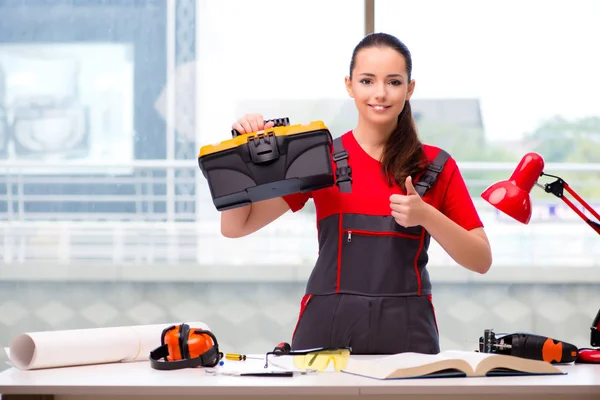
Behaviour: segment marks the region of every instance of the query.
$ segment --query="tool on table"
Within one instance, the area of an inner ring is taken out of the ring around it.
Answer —
[[[591,348],[580,348],[578,354],[576,362],[577,363],[600,364],[600,310],[599,310],[590,328],[591,331],[590,336],[590,342]]]
[[[509,334],[493,332],[493,329],[485,329],[484,334],[479,340],[479,352],[486,353],[494,353],[514,356],[529,359],[539,360],[554,363],[569,363],[577,360],[578,348],[572,344],[544,336],[527,333],[515,333]]]
[[[294,371],[271,371],[269,372],[256,372],[240,373],[239,376],[246,376],[265,377],[293,377],[294,375]]]
[[[256,357],[248,356],[244,354],[231,353],[227,353],[225,354],[225,358],[226,360],[237,361],[244,361],[248,359],[261,359],[262,361],[262,357]]]
[[[291,351],[291,347],[289,343],[285,342],[281,342],[275,347],[272,353],[276,355],[283,355],[287,354]]]
[[[242,354],[236,354],[226,353],[225,355],[225,359],[229,360],[240,361],[245,361],[247,358],[247,356]]]
[[[206,370],[207,373],[213,375],[238,376],[266,377],[293,377],[299,375],[304,375],[311,374],[317,371],[288,371],[290,370],[273,371],[263,372],[265,371],[257,372],[252,372],[228,371],[218,370]]]

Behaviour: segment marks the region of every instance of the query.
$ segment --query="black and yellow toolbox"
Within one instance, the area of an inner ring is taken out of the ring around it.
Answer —
[[[329,130],[322,121],[314,121],[307,124],[290,125],[288,117],[265,121],[275,121],[275,126],[267,130],[242,134],[232,131],[233,138],[214,145],[208,145],[201,147],[198,157],[199,167],[208,182],[214,205],[220,211],[250,204],[259,201],[295,193],[306,192],[328,187],[334,184],[334,173],[331,162],[332,138]]]

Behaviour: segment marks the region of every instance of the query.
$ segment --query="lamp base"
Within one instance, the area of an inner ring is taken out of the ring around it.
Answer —
[[[578,355],[574,363],[587,364],[600,364],[600,348],[595,349],[593,348],[583,348],[578,350]]]

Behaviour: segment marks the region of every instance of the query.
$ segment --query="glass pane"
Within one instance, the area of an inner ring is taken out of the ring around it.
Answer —
[[[176,48],[167,38],[167,16],[176,15],[164,1],[55,1],[0,1],[0,341],[4,348],[18,334],[26,332],[141,324],[171,319],[164,310],[139,296],[139,287],[119,280],[128,266],[166,262],[163,230],[159,224],[148,230],[153,221],[166,219],[166,168],[162,165],[140,166],[140,160],[167,158],[166,121],[154,107],[167,81],[168,50]],[[2,351],[0,369],[8,368]],[[172,58],[182,63],[182,58],[171,50]],[[195,20],[194,7],[190,16]]]
[[[198,80],[199,84],[199,140],[201,145],[211,144],[230,139],[232,123],[246,113],[261,113],[266,119],[288,117],[291,124],[307,123],[316,120],[322,120],[336,137],[354,127],[354,106],[345,89],[344,79],[348,72],[352,50],[364,35],[364,5],[362,0],[355,0],[284,2],[273,0],[248,1],[242,0],[223,1],[205,1],[200,11]],[[314,227],[314,207],[311,201],[298,213],[276,221],[250,236],[239,239],[231,247],[231,241],[214,236],[214,232],[220,232],[220,217],[213,204],[207,186],[198,188],[202,231],[206,235],[200,255],[202,262],[229,265],[297,265],[309,272],[315,259],[317,242]],[[269,251],[256,252],[251,250],[258,245]],[[207,182],[201,179],[201,186]]]
[[[230,126],[237,118],[246,113],[262,113],[271,118],[289,116],[292,123],[302,123],[317,119],[323,119],[335,135],[352,127],[352,122],[335,127],[335,107],[341,107],[348,99],[344,84],[344,78],[347,74],[352,50],[364,34],[364,2],[360,0],[319,1],[315,0],[284,2],[273,0],[246,1],[242,0],[228,1],[206,1],[200,14],[202,19],[200,41],[200,64],[202,113],[208,116],[202,123],[200,136],[203,143],[230,138]]]
[[[447,150],[457,159],[484,222],[494,256],[494,263],[488,275],[476,277],[453,265],[438,245],[432,242],[431,273],[437,283],[437,305],[443,349],[461,348],[474,349],[485,328],[494,328],[501,332],[526,331],[555,337],[583,347],[589,346],[589,326],[600,305],[600,237],[559,198],[534,185],[532,192],[532,217],[529,225],[522,225],[483,202],[479,194],[495,181],[508,179],[523,156],[530,151],[538,152],[545,160],[545,173],[560,176],[597,212],[600,207],[600,57],[595,50],[600,32],[600,2],[584,0],[566,1],[377,0],[375,7],[375,29],[393,34],[404,41],[412,53],[416,88],[412,102],[422,140]],[[574,196],[564,193],[581,210],[585,209]],[[540,177],[539,184],[554,182],[554,177]],[[449,276],[461,283],[449,283]]]
[[[322,118],[337,136],[353,123],[339,116],[340,105],[347,101],[344,84],[352,48],[364,34],[363,0],[313,1],[250,1],[137,0],[54,2],[22,1],[0,2],[0,272],[0,341],[4,347],[19,333],[84,328],[204,321],[215,330],[225,351],[263,351],[288,338],[293,329],[304,284],[318,251],[311,208],[251,237],[232,242],[220,235],[219,219],[197,161],[199,146],[231,138],[230,124],[244,112],[261,112],[270,117],[289,116],[294,124]],[[253,341],[238,333],[256,331]],[[9,367],[2,352],[0,370]]]

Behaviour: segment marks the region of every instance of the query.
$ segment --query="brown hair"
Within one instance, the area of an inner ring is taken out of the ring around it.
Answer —
[[[402,111],[398,116],[397,125],[385,144],[381,159],[383,172],[389,184],[393,184],[392,179],[405,191],[405,180],[409,175],[413,178],[427,166],[427,162],[422,145],[418,136],[409,101],[407,99]],[[350,65],[350,78],[354,69],[357,55],[360,50],[371,47],[389,47],[395,50],[404,57],[409,83],[411,79],[412,67],[412,56],[406,45],[394,36],[383,33],[374,33],[364,37],[354,49]]]

